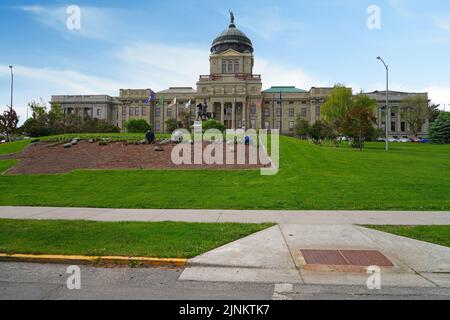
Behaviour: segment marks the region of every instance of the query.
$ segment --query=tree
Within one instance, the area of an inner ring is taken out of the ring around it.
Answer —
[[[204,132],[210,129],[216,129],[222,132],[223,133],[225,132],[225,128],[223,124],[219,121],[214,119],[210,119],[208,120],[203,122],[202,127],[203,132]]]
[[[178,124],[176,120],[172,118],[170,118],[165,121],[166,127],[168,132],[172,132],[176,130],[178,126]]]
[[[316,144],[320,145],[325,138],[326,138],[327,130],[328,130],[326,125],[324,121],[318,120],[311,126],[309,134],[314,144]]]
[[[65,118],[64,112],[61,107],[60,105],[55,103],[56,104],[52,104],[50,109],[47,115],[48,121],[48,125],[52,134],[57,134],[64,133],[65,130],[64,125],[64,116]]]
[[[19,122],[19,118],[16,112],[11,108],[7,108],[0,116],[0,132],[4,133],[6,136],[6,140],[10,142],[11,135],[16,131],[18,122]]]
[[[147,132],[150,127],[150,125],[143,119],[131,119],[125,123],[125,127],[129,133],[143,133]]]
[[[435,109],[435,106],[430,106],[427,98],[423,96],[418,95],[416,96],[409,97],[402,101],[402,107],[401,116],[408,124],[412,133],[413,133],[416,138],[422,130],[423,127],[426,122],[431,116]]]
[[[351,139],[352,143],[352,147],[362,149],[365,141],[373,135],[375,130],[374,125],[376,123],[376,119],[374,115],[374,111],[377,105],[376,101],[361,93],[354,97],[352,104],[353,105],[346,115],[343,122],[343,133]]]
[[[321,107],[321,115],[323,120],[330,124],[334,126],[338,135],[342,134],[342,128],[343,122],[348,112],[353,107],[352,98],[352,91],[351,89],[339,84],[336,84],[330,96]]]
[[[430,106],[430,113],[429,122],[431,123],[435,121],[436,121],[439,116],[443,111],[439,110],[440,104],[433,104],[431,105]]]
[[[450,143],[450,112],[442,112],[436,120],[431,125],[429,131],[429,137],[431,142],[437,144],[446,144]]]
[[[308,121],[304,119],[303,120],[300,116],[300,114],[297,118],[295,129],[295,134],[302,139],[308,139],[308,138],[310,134],[311,127]]]

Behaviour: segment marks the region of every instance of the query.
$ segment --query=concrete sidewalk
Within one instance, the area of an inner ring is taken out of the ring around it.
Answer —
[[[307,267],[301,253],[300,249],[339,250],[376,250],[382,252],[396,267],[382,269],[381,278],[381,285],[387,287],[425,287],[450,288],[450,248],[423,242],[351,225],[278,225],[221,247],[189,260],[179,280],[272,283],[299,284],[314,285],[318,284],[337,285],[348,285],[365,287],[369,275],[363,272],[322,271],[312,270]]]
[[[268,210],[209,210],[191,209],[187,210],[145,209],[112,209],[78,208],[30,207],[0,207],[0,218],[19,219],[50,219],[73,220],[114,221],[175,221],[198,222],[228,222],[251,223],[262,223],[271,222],[279,224],[324,225],[343,225],[362,224],[385,225],[450,225],[450,212],[431,212],[413,211],[409,212],[397,211],[290,211]]]

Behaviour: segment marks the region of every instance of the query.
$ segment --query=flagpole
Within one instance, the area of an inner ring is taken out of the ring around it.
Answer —
[[[282,132],[282,115],[283,111],[282,106],[282,93],[280,90],[280,129],[279,127],[280,131],[280,135]]]
[[[274,95],[273,93],[272,100],[272,114],[273,112],[272,117],[272,130],[276,128],[274,128],[275,126],[275,116],[274,101]]]

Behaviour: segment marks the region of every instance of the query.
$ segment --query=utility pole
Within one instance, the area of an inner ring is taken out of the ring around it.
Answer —
[[[385,144],[386,152],[390,151],[389,150],[388,131],[388,123],[389,103],[389,68],[388,66],[381,57],[377,57],[377,59],[381,61],[385,67],[386,71],[386,97],[385,116]]]

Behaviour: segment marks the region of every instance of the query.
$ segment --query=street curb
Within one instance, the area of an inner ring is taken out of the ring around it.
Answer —
[[[137,257],[109,256],[93,256],[71,255],[45,255],[23,254],[10,254],[0,253],[0,261],[19,262],[49,263],[66,264],[80,264],[103,265],[150,266],[171,266],[182,267],[186,265],[187,259],[171,258],[159,258]]]

